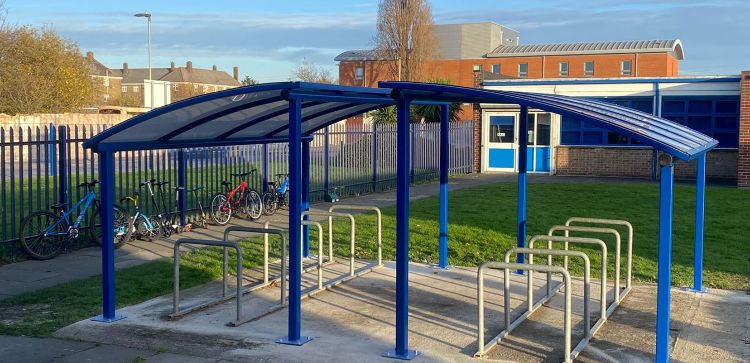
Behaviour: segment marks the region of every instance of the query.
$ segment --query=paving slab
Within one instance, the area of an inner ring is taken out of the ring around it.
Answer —
[[[142,360],[155,354],[154,352],[145,350],[132,348],[116,345],[100,345],[89,349],[85,350],[56,359],[55,362],[66,363],[85,363],[89,362],[126,363],[132,363]]]
[[[230,301],[189,315],[177,321],[165,320],[164,315],[171,310],[171,296],[165,296],[119,310],[128,318],[111,324],[103,324],[85,320],[62,329],[55,335],[93,341],[113,340],[130,347],[152,350],[162,347],[170,352],[206,358],[246,362],[263,361],[286,362],[391,362],[380,355],[392,348],[395,331],[394,263],[388,262],[382,267],[303,301],[302,333],[314,339],[301,347],[274,344],[274,340],[286,334],[287,310],[280,310],[238,327],[225,326],[234,316],[234,302]],[[416,362],[476,362],[472,355],[477,351],[476,269],[456,267],[446,271],[415,263],[410,265],[410,346],[422,352]],[[699,295],[673,289],[672,310],[673,317],[672,358],[678,361],[705,361],[704,357],[720,358],[724,361],[746,361],[747,317],[750,312],[747,294],[733,291]],[[636,285],[622,304],[604,325],[577,360],[585,362],[627,362],[654,361],[655,285]],[[562,358],[562,294],[558,294],[485,356],[489,360],[527,362],[558,361]],[[503,316],[502,280],[500,271],[492,271],[488,276],[486,302],[486,336],[488,340],[502,330]],[[277,302],[279,288],[273,287],[249,294],[242,298],[246,315]],[[580,279],[573,279],[573,346],[582,336],[582,291]],[[525,310],[525,277],[513,276],[511,301],[513,318]],[[546,289],[544,274],[537,274],[534,284],[535,296],[541,296]],[[592,287],[592,325],[598,314],[598,284]],[[305,277],[306,283],[314,282],[315,273]],[[193,298],[203,294],[197,287]],[[611,300],[612,288],[611,283],[608,287]]]
[[[0,361],[7,363],[25,363],[50,362],[96,347],[97,343],[67,340],[9,336],[0,335]]]

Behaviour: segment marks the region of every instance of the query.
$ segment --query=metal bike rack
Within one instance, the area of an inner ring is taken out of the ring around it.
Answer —
[[[223,241],[194,239],[181,239],[175,242],[175,256],[174,260],[175,278],[173,298],[173,313],[169,315],[169,319],[175,319],[195,311],[219,304],[245,294],[265,287],[280,279],[280,277],[270,280],[268,273],[268,234],[272,234],[279,235],[282,239],[282,254],[285,253],[286,238],[282,230],[276,229],[234,226],[225,228]],[[196,244],[208,246],[216,246],[223,247],[222,297],[218,299],[183,310],[179,310],[179,246],[182,244]],[[241,252],[242,250],[238,243],[229,241],[229,235],[233,232],[242,232],[261,233],[265,235],[264,244],[264,278],[262,283],[245,286],[242,285],[243,268],[241,264],[242,256]],[[227,295],[228,285],[228,248],[233,248],[238,251],[237,286],[237,294],[233,295]],[[240,299],[237,299],[237,318],[235,322],[231,322],[228,324],[236,326],[241,319],[241,306]]]
[[[377,215],[377,240],[378,252],[377,256],[378,266],[382,266],[382,215],[381,211],[378,207],[372,206],[346,205],[334,205],[329,208],[328,213],[333,212],[336,210],[364,210],[375,211]],[[329,243],[332,244],[333,217],[329,217]]]
[[[332,261],[334,260],[332,245],[333,247],[333,230],[332,225],[333,217],[345,217],[349,218],[351,222],[350,241],[350,255],[349,259],[350,267],[350,276],[355,276],[355,220],[353,215],[348,213],[327,212],[321,211],[302,211],[302,217],[309,216],[324,216],[328,217],[329,225],[329,260]]]
[[[551,227],[547,235],[554,235],[555,232],[560,231],[564,231],[566,236],[571,232],[603,233],[613,235],[615,239],[615,258],[614,297],[615,304],[609,307],[613,310],[630,291],[630,287],[627,285],[625,291],[621,291],[620,284],[621,239],[620,234],[617,230],[610,228],[593,227],[583,226],[564,226],[558,225]],[[631,267],[630,261],[627,261],[628,269],[629,271]],[[567,260],[564,260],[563,266],[567,268]],[[628,255],[632,255],[632,251],[628,250]],[[563,249],[568,249],[567,242]]]
[[[627,265],[626,280],[626,290],[629,291],[631,287],[632,277],[632,257],[633,235],[633,227],[631,223],[625,220],[606,219],[579,217],[570,217],[564,225],[569,226],[574,223],[579,224],[609,225],[612,226],[624,226],[628,229],[627,252],[626,261]]]
[[[548,241],[548,249],[551,249],[551,242],[565,242],[572,243],[591,244],[600,246],[601,258],[601,263],[600,278],[601,282],[600,295],[600,318],[591,330],[591,335],[595,334],[607,318],[607,287],[606,283],[607,279],[607,248],[606,244],[603,240],[594,238],[580,237],[550,236],[546,235],[537,235],[531,237],[528,243],[529,248],[534,248],[535,242]],[[527,290],[527,297],[531,302],[533,299],[533,290],[530,286]],[[535,308],[552,298],[553,294],[547,294]],[[533,280],[533,271],[529,271],[528,276],[529,285]],[[552,289],[553,293],[557,292],[561,286]],[[533,263],[533,256],[529,256],[529,263]]]
[[[564,317],[564,350],[565,362],[571,362],[571,288],[571,280],[568,271],[559,266],[537,265],[503,262],[486,262],[479,267],[478,272],[478,315],[479,319],[478,328],[478,350],[475,354],[475,357],[481,357],[488,350],[498,343],[512,330],[532,313],[528,311],[512,323],[508,324],[505,329],[488,344],[484,345],[484,270],[488,268],[504,270],[504,286],[505,296],[509,296],[510,270],[520,270],[558,273],[563,276],[563,283],[565,290]],[[510,310],[509,304],[505,303],[506,324],[508,322]]]
[[[205,308],[225,301],[231,298],[226,295],[227,277],[227,248],[232,248],[236,250],[237,254],[237,266],[238,280],[236,286],[236,293],[235,297],[237,298],[236,313],[237,320],[241,319],[242,307],[239,297],[242,295],[242,282],[241,278],[243,269],[242,262],[242,249],[238,243],[225,241],[213,240],[207,240],[183,238],[174,242],[174,266],[173,299],[173,313],[168,316],[171,318],[176,318],[197,310]],[[218,246],[224,248],[224,276],[222,298],[181,311],[179,309],[179,297],[180,253],[179,249],[182,244],[187,244],[209,246]]]

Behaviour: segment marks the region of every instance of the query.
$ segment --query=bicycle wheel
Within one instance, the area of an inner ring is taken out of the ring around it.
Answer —
[[[53,258],[61,253],[68,238],[68,223],[53,213],[48,211],[37,211],[27,216],[22,220],[19,233],[20,241],[22,247],[27,254],[34,259],[41,260],[45,260]],[[52,232],[60,233],[60,235],[49,236],[44,234]],[[48,228],[60,220],[54,229],[48,231]]]
[[[263,213],[270,216],[274,214],[278,208],[278,198],[275,193],[267,192],[264,193],[262,198],[263,208]]]
[[[132,219],[127,211],[122,207],[115,205],[113,212],[113,233],[114,237],[113,242],[116,249],[121,247],[130,240],[133,230]],[[100,225],[100,213],[97,206],[93,206],[90,212],[87,229],[85,229],[86,237],[91,241],[101,246],[102,237]]]
[[[232,214],[232,208],[228,200],[227,196],[222,193],[217,193],[212,197],[211,202],[211,216],[215,223],[222,225],[226,225],[230,221]]]
[[[161,237],[161,227],[158,221],[149,218],[148,223],[145,215],[140,214],[133,223],[133,229],[136,233],[136,237],[141,240],[145,240],[149,242],[153,241],[154,237]]]
[[[245,198],[245,204],[244,208],[246,212],[247,217],[252,220],[258,220],[262,216],[263,212],[263,203],[261,197],[257,191],[251,189],[246,193]]]

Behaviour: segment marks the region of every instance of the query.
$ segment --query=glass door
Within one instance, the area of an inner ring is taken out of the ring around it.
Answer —
[[[507,113],[509,114],[490,114],[488,118],[489,128],[487,144],[487,159],[488,163],[487,166],[489,170],[498,171],[515,171],[516,127],[517,114]]]
[[[528,144],[527,159],[528,157],[527,171],[532,172],[538,172],[542,173],[551,171],[551,151],[550,145],[551,129],[551,113],[532,113],[528,115],[528,127],[529,131],[527,139]]]

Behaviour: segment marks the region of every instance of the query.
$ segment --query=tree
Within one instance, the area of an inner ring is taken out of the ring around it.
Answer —
[[[329,70],[321,66],[311,63],[307,59],[303,59],[302,63],[294,70],[292,78],[299,81],[315,83],[336,84],[337,82],[332,76]]]
[[[380,57],[386,60],[392,77],[400,80],[421,81],[424,76],[425,62],[439,57],[432,16],[431,7],[427,0],[382,0],[379,5],[377,25],[377,34],[374,40]]]
[[[421,105],[414,105],[411,110],[412,118],[412,122],[420,122],[424,119],[424,122],[441,122],[440,107],[441,106],[435,105],[419,104]],[[449,121],[458,121],[461,108],[460,103],[454,102],[449,105]],[[427,80],[431,83],[442,84],[450,84],[450,81],[446,79],[439,79]]]
[[[396,107],[392,106],[381,108],[373,111],[368,114],[372,119],[374,123],[379,124],[394,124],[397,122],[397,118]]]
[[[241,82],[241,83],[243,86],[254,85],[258,84],[258,83],[255,79],[250,76],[245,76],[245,77]]]
[[[89,65],[81,54],[77,44],[63,38],[50,28],[38,30],[28,26],[16,27],[5,26],[0,32],[0,113],[17,114],[46,113],[58,113],[74,111],[93,103],[94,87],[90,79],[91,70]]]

